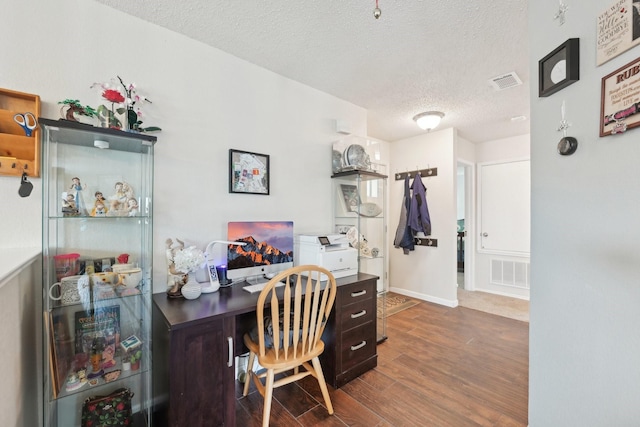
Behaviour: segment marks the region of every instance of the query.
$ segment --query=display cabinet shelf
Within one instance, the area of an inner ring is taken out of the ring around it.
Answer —
[[[332,174],[334,201],[334,232],[346,234],[351,246],[358,250],[358,272],[379,276],[376,287],[378,298],[377,338],[379,342],[386,340],[386,295],[388,291],[388,277],[386,204],[387,176],[374,171],[362,170],[350,170]]]
[[[108,395],[121,388],[130,389],[132,396],[132,425],[151,427],[151,344],[153,151],[156,140],[154,136],[99,128],[72,121],[40,119],[42,139],[43,219],[43,300],[44,398],[43,425],[55,427],[80,426],[85,403],[89,398]]]

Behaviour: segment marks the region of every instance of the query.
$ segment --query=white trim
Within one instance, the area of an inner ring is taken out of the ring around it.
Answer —
[[[26,248],[4,248],[0,249],[0,259],[2,259],[2,263],[0,265],[0,289],[24,269],[28,265],[34,262],[36,258],[41,254],[41,247],[28,247]]]
[[[392,287],[391,286],[390,291],[399,294],[407,296],[425,301],[430,302],[449,307],[454,308],[458,306],[458,302],[457,299],[453,300],[449,300],[415,292],[400,288]]]
[[[496,295],[519,299],[528,301],[531,299],[527,296],[519,295],[515,294],[488,289],[477,289],[476,291],[493,294]],[[522,289],[524,288],[520,288],[518,289]]]
[[[465,241],[464,268],[464,289],[471,291],[475,289],[475,250],[474,252],[476,237],[476,206],[475,202],[476,198],[476,165],[472,162],[460,159],[457,159],[457,165],[463,165],[465,172]],[[456,272],[457,270],[457,262],[456,264]]]

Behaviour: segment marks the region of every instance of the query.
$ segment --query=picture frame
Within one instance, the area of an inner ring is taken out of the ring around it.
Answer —
[[[539,97],[547,97],[568,86],[579,80],[580,76],[579,63],[580,58],[578,38],[570,38],[539,61],[538,67],[539,79]]]
[[[628,63],[602,78],[601,89],[600,132],[600,137],[624,132],[629,129],[640,126],[640,77],[640,57]]]
[[[359,195],[357,186],[349,184],[340,184],[341,191],[345,205],[345,210],[348,212],[358,212],[358,206],[362,203]]]
[[[627,51],[640,43],[640,9],[637,8],[637,0],[615,0],[611,5],[602,11],[598,16],[596,23],[596,32],[597,50],[596,63],[599,66]]]
[[[265,154],[255,153],[233,149],[229,149],[229,193],[238,193],[264,195],[270,195],[270,156]]]

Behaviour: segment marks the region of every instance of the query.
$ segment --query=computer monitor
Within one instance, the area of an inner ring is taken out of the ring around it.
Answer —
[[[227,277],[234,281],[243,279],[251,283],[263,280],[293,266],[293,251],[294,237],[292,221],[267,221],[261,222],[254,221],[250,222],[228,222],[228,241],[246,242],[244,246],[229,245],[227,253]]]

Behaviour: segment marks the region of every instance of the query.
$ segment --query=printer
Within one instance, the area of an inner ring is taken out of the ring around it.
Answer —
[[[296,235],[294,243],[294,265],[305,265],[307,264],[318,265],[328,270],[333,274],[335,278],[340,278],[358,274],[358,251],[354,248],[350,247],[347,237],[343,234],[328,234],[326,235]]]

